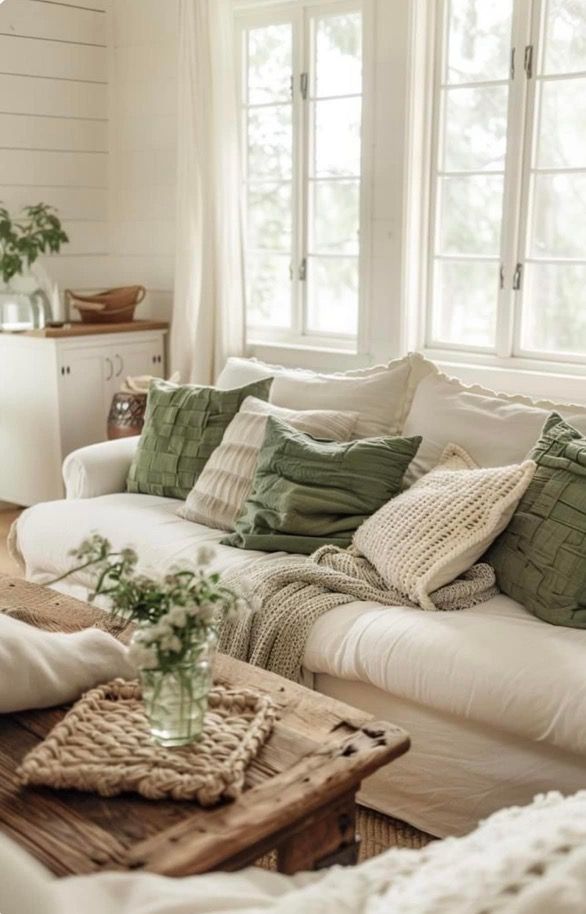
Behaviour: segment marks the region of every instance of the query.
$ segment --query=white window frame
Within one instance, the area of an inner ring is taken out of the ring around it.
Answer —
[[[246,77],[245,33],[248,28],[290,21],[293,26],[293,131],[294,139],[292,184],[293,188],[293,302],[292,327],[283,329],[246,325],[247,347],[281,346],[296,349],[308,349],[345,354],[367,353],[368,345],[370,287],[372,180],[372,153],[374,61],[373,44],[374,22],[373,0],[244,0],[235,4],[240,111],[245,112],[243,82]],[[299,269],[307,254],[307,237],[310,216],[308,167],[313,141],[310,129],[311,98],[303,99],[300,90],[301,73],[311,74],[313,45],[312,26],[316,16],[356,11],[362,12],[363,62],[360,190],[360,217],[358,326],[356,336],[345,336],[324,332],[304,332],[307,303],[307,285],[299,277]],[[244,170],[241,186],[246,189],[246,119],[241,116],[241,130]]]
[[[504,194],[504,205],[500,258],[504,281],[498,297],[496,343],[492,348],[436,341],[431,337],[434,242],[437,220],[436,204],[439,167],[441,72],[448,26],[446,11],[449,0],[424,0],[413,20],[413,61],[425,59],[425,70],[419,74],[411,73],[411,92],[419,110],[419,123],[410,125],[412,141],[408,155],[419,157],[420,166],[412,169],[410,184],[410,208],[412,221],[425,241],[423,253],[412,249],[407,266],[409,281],[405,309],[412,309],[415,316],[407,332],[409,343],[433,359],[453,364],[468,363],[498,368],[553,373],[579,370],[586,362],[586,355],[523,350],[521,344],[522,297],[524,290],[515,291],[512,287],[516,267],[531,261],[527,247],[532,201],[532,160],[536,150],[536,138],[539,125],[535,116],[538,64],[545,50],[545,0],[515,0],[510,48],[514,49],[515,77],[509,81],[509,96]],[[533,50],[533,75],[529,79],[524,68],[524,51],[529,45]],[[432,115],[429,128],[423,123],[431,107]],[[413,140],[418,131],[422,138]]]

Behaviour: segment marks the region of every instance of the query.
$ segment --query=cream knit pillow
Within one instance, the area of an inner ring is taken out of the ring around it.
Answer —
[[[438,465],[409,489],[387,503],[360,527],[354,537],[354,545],[376,568],[388,585],[395,587],[424,609],[436,610],[431,594],[468,570],[483,554],[497,536],[504,530],[533,475],[536,465],[531,459],[513,466],[481,469],[464,450],[451,443],[445,450]]]
[[[312,410],[298,411],[276,406],[249,396],[227,428],[220,445],[214,450],[185,503],[177,513],[186,519],[219,529],[233,531],[236,520],[251,490],[259,452],[263,443],[268,415],[279,417],[297,429],[318,438],[339,441],[347,441],[353,439],[359,413],[324,410]]]

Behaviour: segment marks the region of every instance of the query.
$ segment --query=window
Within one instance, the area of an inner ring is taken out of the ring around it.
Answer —
[[[356,348],[360,320],[361,266],[365,246],[360,244],[362,153],[362,3],[332,2],[315,5],[300,2],[240,16],[245,208],[247,227],[246,273],[248,337],[255,339]]]
[[[581,361],[586,359],[586,3],[582,0],[442,0],[437,31],[434,106],[429,257],[427,267],[427,297],[426,344],[431,348],[484,352],[503,357]]]

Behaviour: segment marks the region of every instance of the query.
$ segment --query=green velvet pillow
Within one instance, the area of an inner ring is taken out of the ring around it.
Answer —
[[[186,499],[214,449],[220,444],[225,431],[246,397],[253,396],[264,400],[268,399],[272,378],[258,381],[237,389],[227,390],[189,385],[177,386],[164,381],[153,380],[149,390],[144,428],[127,479],[128,492]]]
[[[275,417],[269,417],[262,449],[258,460],[251,494],[236,522],[234,533],[221,542],[243,548],[309,554],[324,544],[334,544],[343,547],[350,545],[354,532],[362,522],[401,490],[403,475],[418,449],[421,438],[382,437],[357,440],[344,443],[318,440],[291,427]]]
[[[510,523],[486,555],[486,559],[495,569],[498,585],[503,592],[522,604],[531,612],[543,620],[553,624],[586,629],[586,438],[555,413],[546,422],[539,441],[529,456],[537,462],[537,470]]]

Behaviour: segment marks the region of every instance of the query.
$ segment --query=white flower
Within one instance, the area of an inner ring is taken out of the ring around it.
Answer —
[[[215,559],[216,555],[216,551],[211,547],[207,546],[203,546],[198,549],[196,556],[196,561],[199,567],[208,565]]]
[[[180,639],[175,635],[163,637],[159,642],[161,650],[174,653],[180,653],[182,649],[182,643]]]
[[[185,626],[187,619],[187,612],[185,608],[181,606],[175,606],[164,616],[164,621],[175,628],[182,628]]]
[[[129,648],[128,654],[131,662],[139,669],[155,669],[158,665],[158,659],[156,651],[152,648],[146,647],[135,641]]]

